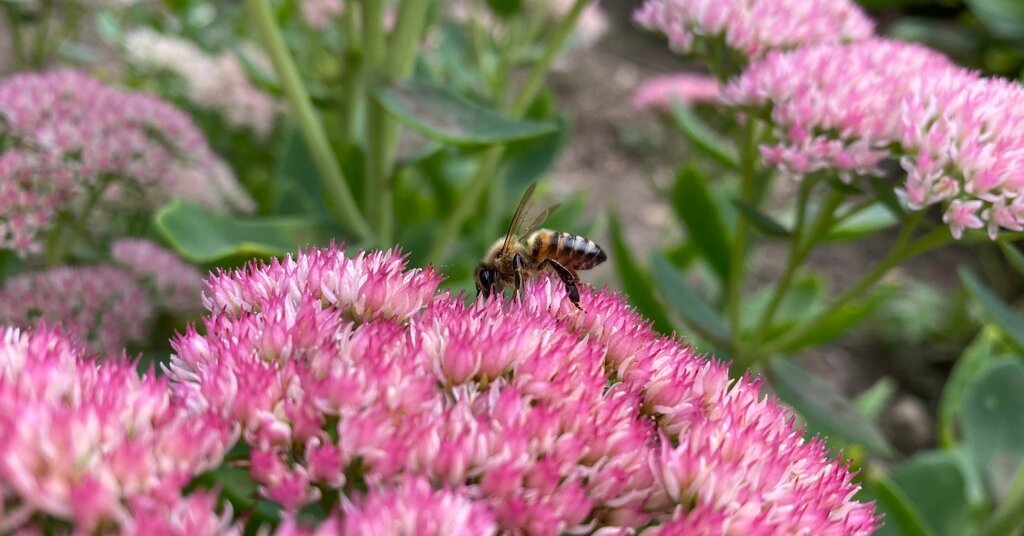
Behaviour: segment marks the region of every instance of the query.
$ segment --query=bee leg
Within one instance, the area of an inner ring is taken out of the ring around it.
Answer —
[[[577,279],[573,277],[573,272],[553,259],[549,258],[543,261],[550,265],[565,285],[568,296],[571,302],[577,309],[582,310],[582,307],[579,305],[580,297],[576,282]]]
[[[517,254],[513,257],[512,262],[514,273],[514,296],[517,300],[521,298],[521,290],[523,282],[522,278],[523,260],[519,254]]]

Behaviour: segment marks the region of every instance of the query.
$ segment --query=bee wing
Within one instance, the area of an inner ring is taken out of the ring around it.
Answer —
[[[552,213],[560,207],[560,204],[554,204],[536,215],[529,225],[525,226],[522,231],[524,235],[527,235],[539,228],[550,215]]]
[[[515,243],[518,232],[526,215],[530,200],[536,187],[536,182],[532,182],[523,195],[512,217],[502,245],[501,252],[507,252],[513,243]]]

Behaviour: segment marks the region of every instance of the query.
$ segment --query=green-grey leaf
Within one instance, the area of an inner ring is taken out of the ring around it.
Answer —
[[[660,289],[665,302],[672,306],[687,323],[693,325],[695,329],[704,332],[720,341],[728,341],[730,336],[728,325],[724,320],[692,287],[683,275],[662,255],[656,251],[651,254],[652,269],[655,281]]]
[[[787,352],[794,352],[804,348],[829,342],[839,337],[870,316],[885,300],[892,292],[892,288],[882,288],[865,298],[848,304],[831,314],[826,321],[819,325],[814,330],[792,339],[787,340],[783,350]]]
[[[654,323],[654,327],[658,332],[669,333],[673,331],[673,327],[666,313],[654,294],[653,288],[648,274],[644,273],[634,259],[625,239],[617,216],[613,211],[609,218],[609,227],[611,242],[612,258],[620,279],[623,289],[628,297],[630,303],[636,307],[641,313]]]
[[[735,150],[728,141],[720,136],[700,119],[689,107],[678,102],[673,102],[671,106],[671,115],[676,125],[692,144],[697,149],[726,167],[733,170],[739,170],[739,162]]]
[[[766,236],[778,238],[785,238],[790,236],[790,231],[773,218],[761,211],[756,207],[740,199],[732,199],[732,203],[754,228]]]
[[[956,445],[956,421],[962,413],[968,390],[975,383],[990,361],[1007,357],[997,349],[999,341],[999,329],[992,325],[986,325],[972,343],[964,350],[951,371],[940,399],[937,414],[937,425],[940,444],[947,449]]]
[[[959,272],[960,278],[970,294],[982,307],[986,313],[1004,332],[1016,346],[1018,350],[1024,350],[1024,316],[1005,303],[981,282],[975,275],[965,268],[961,268]]]
[[[831,241],[848,241],[857,239],[897,225],[900,221],[884,204],[875,203],[858,212],[830,229],[825,238]]]
[[[1013,243],[997,242],[1006,260],[1014,269],[1019,275],[1024,275],[1024,255]]]
[[[858,410],[863,415],[872,422],[876,421],[888,404],[890,399],[897,389],[896,381],[888,376],[879,379],[874,385],[857,396],[853,401]]]
[[[961,472],[959,463],[953,454],[943,451],[920,452],[893,470],[890,477],[899,487],[932,532],[938,536],[957,536],[968,533],[969,517],[965,478]]]
[[[300,246],[314,242],[324,234],[324,227],[313,218],[290,217],[239,219],[215,213],[193,203],[175,200],[159,210],[154,218],[156,229],[182,257],[197,263],[209,263],[233,256],[272,256],[294,251]]]
[[[447,143],[465,145],[488,145],[532,138],[553,132],[557,127],[551,123],[528,120],[517,120],[505,117],[490,109],[473,102],[445,89],[422,82],[410,81],[391,85],[378,89],[375,93],[376,99],[387,111],[402,123],[430,138]]]
[[[970,387],[965,400],[962,424],[964,443],[974,463],[993,492],[997,502],[1009,483],[1008,479],[1024,459],[1024,402],[1024,365],[1018,359],[993,361]]]
[[[824,284],[821,277],[812,276],[798,278],[784,294],[774,314],[772,324],[766,334],[765,340],[771,340],[792,328],[799,322],[807,320],[823,308],[826,293]],[[749,298],[745,300],[745,304],[741,313],[741,325],[745,333],[752,333],[757,326],[768,306],[774,289],[769,285],[761,288]]]
[[[995,34],[1002,38],[1014,40],[1024,38],[1024,3],[1019,0],[966,0],[965,2],[972,13],[987,27]]]
[[[900,487],[886,476],[881,474],[876,474],[869,477],[865,483],[861,493],[857,495],[858,500],[865,501],[875,501],[877,511],[884,516],[884,523],[880,531],[876,532],[876,536],[935,536]]]
[[[671,203],[680,221],[686,226],[689,237],[722,282],[728,280],[730,269],[730,250],[729,245],[731,241],[719,210],[709,191],[707,178],[693,165],[685,165],[678,171],[672,193]]]
[[[772,386],[779,398],[794,408],[812,429],[840,438],[851,443],[862,445],[876,452],[888,455],[892,450],[885,438],[869,421],[862,416],[850,401],[842,396],[831,386],[786,358],[779,357],[769,360],[767,370]]]

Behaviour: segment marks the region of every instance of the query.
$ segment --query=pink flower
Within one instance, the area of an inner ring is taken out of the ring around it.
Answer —
[[[772,125],[780,141],[775,145],[762,147],[762,154],[767,162],[797,176],[824,169],[836,169],[844,176],[876,173],[879,162],[891,155],[890,147],[901,139],[900,106],[922,85],[930,85],[932,80],[957,69],[947,58],[922,46],[881,39],[873,39],[851,44],[830,44],[807,47],[790,52],[774,52],[751,65],[726,87],[725,100],[736,105],[752,107],[770,112]]]
[[[750,58],[755,58],[775,49],[787,49],[815,44],[854,41],[869,38],[873,33],[873,24],[868,16],[849,0],[803,0],[799,1],[771,0],[647,0],[635,13],[634,18],[641,26],[665,34],[672,49],[681,52],[693,51],[695,38],[708,39],[722,38],[729,47]]]
[[[154,71],[161,70],[170,72],[180,77],[185,82],[188,99],[197,106],[220,113],[231,127],[250,130],[257,138],[265,140],[272,132],[277,111],[274,100],[251,83],[243,67],[242,61],[232,51],[214,55],[205,52],[189,40],[157,32],[147,28],[130,30],[125,37],[124,48],[128,59],[133,65]],[[262,64],[268,72],[271,68],[268,61],[252,47],[247,47],[247,59],[258,65]]]
[[[1024,133],[1020,126],[1024,120],[1024,90],[1019,83],[998,79],[978,79],[973,73],[954,72],[916,81],[917,89],[902,103],[900,143],[907,154],[901,162],[908,175],[905,187],[900,192],[912,209],[939,203],[946,205],[944,220],[950,224],[954,236],[959,238],[965,228],[987,227],[989,236],[994,240],[1000,230],[1020,231],[1024,222]]]
[[[82,340],[93,350],[99,352],[121,352],[128,343],[144,341],[154,312],[148,295],[129,273],[112,266],[96,265],[76,267],[60,267],[34,272],[26,272],[10,277],[0,291],[0,322],[24,327],[28,327],[40,320],[63,327],[65,332]]]
[[[180,536],[218,535],[225,536],[241,536],[243,527],[231,523],[231,508],[228,504],[222,513],[217,513],[217,498],[215,494],[202,491],[197,491],[186,497],[180,497],[172,502],[156,499],[150,496],[141,496],[133,498],[129,505],[131,516],[130,524],[124,528],[126,534],[142,536],[149,535]]]
[[[344,0],[300,0],[299,5],[303,16],[309,26],[315,29],[321,29],[330,25],[334,19],[344,13],[345,5]]]
[[[77,71],[58,71],[47,73],[22,73],[0,82],[0,134],[14,138],[16,148],[4,152],[0,159],[0,187],[5,194],[0,202],[0,219],[10,222],[7,229],[0,227],[0,246],[17,248],[22,252],[36,250],[38,234],[49,228],[56,211],[81,209],[71,202],[89,195],[99,196],[101,207],[148,211],[174,197],[183,197],[217,209],[251,209],[252,202],[223,162],[210,149],[202,133],[186,114],[152,95],[119,91]],[[89,219],[94,231],[102,228],[103,218]]]
[[[625,534],[653,523],[689,521],[694,510],[732,527],[762,527],[780,533],[868,534],[876,527],[874,508],[851,500],[857,488],[846,468],[828,459],[821,443],[805,441],[781,405],[761,395],[757,380],[731,381],[726,366],[703,358],[673,339],[660,338],[616,295],[584,289],[582,313],[569,303],[562,285],[548,278],[529,282],[520,301],[480,300],[468,306],[461,298],[435,293],[438,278],[432,271],[406,270],[398,252],[360,253],[350,259],[335,247],[308,251],[280,262],[258,263],[210,278],[205,336],[192,330],[177,339],[169,373],[175,392],[195,411],[211,410],[239,424],[251,448],[251,470],[265,495],[293,512],[325,489],[338,488],[343,508],[320,529],[286,523],[283,534],[323,533],[342,527],[359,534],[408,533],[418,526],[427,534],[496,531],[549,534],[600,529],[606,534]]]
[[[195,474],[219,464],[226,448],[233,443],[232,424],[213,415],[191,413],[172,398],[166,382],[150,373],[140,377],[133,362],[110,358],[98,364],[58,331],[42,327],[26,333],[9,327],[0,334],[0,453],[0,494],[7,509],[0,521],[0,531],[7,532],[23,526],[36,515],[51,516],[72,522],[85,534],[100,524],[117,526],[129,531],[136,527],[135,514],[142,525],[152,525],[160,515],[171,516],[164,520],[174,524],[173,502],[193,503],[201,499],[180,499],[181,490]],[[196,516],[197,509],[212,513],[212,502],[184,507],[181,524]]]
[[[171,312],[187,313],[201,309],[202,275],[198,268],[185,262],[172,252],[148,240],[125,238],[117,241],[112,245],[111,254],[113,261],[121,266],[151,291],[157,304]]]
[[[691,73],[681,73],[670,75],[659,76],[647,80],[636,89],[633,95],[633,106],[640,110],[668,110],[674,101],[684,104],[715,103],[720,99],[722,89],[717,80],[709,76]]]

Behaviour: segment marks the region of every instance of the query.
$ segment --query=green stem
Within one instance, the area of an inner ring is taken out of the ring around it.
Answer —
[[[753,340],[756,344],[762,342],[780,304],[791,284],[796,272],[813,249],[816,244],[820,241],[836,221],[833,214],[845,196],[841,191],[832,189],[812,223],[805,239],[802,230],[803,219],[806,213],[806,198],[803,191],[810,191],[801,189],[801,199],[797,202],[802,204],[797,213],[797,220],[793,233],[789,256],[782,276],[774,288],[768,305],[760,319]]]
[[[459,229],[477,208],[489,180],[493,175],[504,152],[505,147],[500,145],[489,148],[482,158],[478,168],[449,218],[444,223],[438,238],[427,256],[427,261],[436,264],[440,262],[456,238]],[[559,23],[546,47],[541,59],[533,66],[524,84],[515,99],[511,100],[504,110],[510,117],[517,118],[522,116],[540,92],[545,77],[558,53],[562,48],[583,10],[591,0],[577,0],[568,15]]]
[[[855,300],[863,297],[868,289],[876,283],[894,267],[918,255],[949,243],[952,239],[948,227],[940,226],[911,243],[910,239],[924,213],[916,212],[910,218],[887,256],[873,266],[871,270],[832,301],[829,307],[807,322],[789,332],[762,355],[772,355],[775,349],[785,351],[791,343],[820,328],[845,306]]]
[[[21,25],[17,23],[16,18],[13,11],[14,7],[5,6],[4,10],[6,21],[10,34],[11,47],[14,52],[16,61],[16,69],[20,70],[25,67],[28,62],[27,54],[25,49],[24,36]]]
[[[748,246],[749,222],[745,217],[738,217],[735,232],[731,245],[729,278],[727,284],[727,307],[729,323],[733,333],[740,333],[740,318],[741,300],[747,250]],[[748,118],[742,129],[742,137],[740,149],[740,200],[747,203],[752,203],[756,176],[757,148],[756,121],[752,118]]]
[[[48,238],[45,253],[46,262],[48,266],[57,266],[65,263],[68,251],[75,241],[84,237],[87,230],[91,214],[109,185],[114,181],[112,176],[104,176],[88,191],[86,199],[81,211],[77,216],[65,211],[58,215],[57,221]]]
[[[1017,468],[1007,493],[1001,505],[991,517],[977,529],[973,536],[1008,536],[1020,533],[1020,529],[1024,524],[1024,463]]]
[[[342,61],[341,99],[340,118],[341,127],[340,138],[340,146],[345,149],[352,145],[355,134],[355,127],[356,115],[360,98],[360,71],[362,67],[362,52],[359,46],[359,26],[357,20],[357,14],[360,7],[358,3],[349,3],[344,11],[342,19],[342,29],[345,40],[345,49]]]
[[[33,47],[31,64],[32,68],[37,70],[42,68],[45,61],[48,48],[48,41],[50,30],[51,22],[54,17],[53,13],[54,1],[48,0],[43,3],[40,20],[35,37],[35,42]]]
[[[363,54],[363,72],[365,76],[366,89],[365,100],[367,107],[366,142],[367,146],[366,171],[364,183],[364,203],[369,221],[378,234],[378,241],[383,248],[384,242],[381,233],[384,224],[385,184],[388,180],[385,174],[385,151],[384,147],[385,127],[388,117],[385,111],[374,98],[374,93],[385,80],[383,69],[385,58],[385,33],[383,27],[383,0],[362,0]]]
[[[360,212],[351,193],[340,166],[332,151],[323,127],[317,117],[309,95],[300,77],[296,66],[286,46],[280,31],[275,22],[268,0],[245,0],[245,5],[263,39],[297,120],[300,131],[308,146],[319,171],[325,191],[332,199],[331,207],[343,224],[361,240],[373,241],[373,234],[369,225]]]

